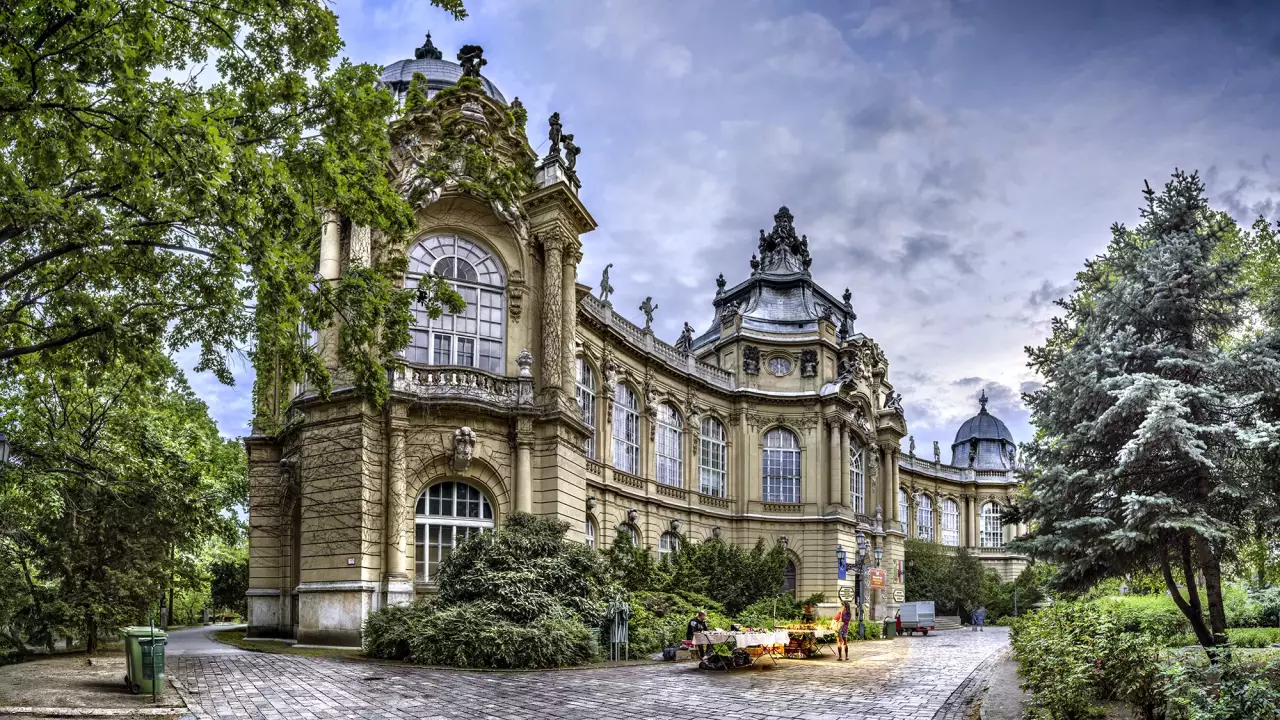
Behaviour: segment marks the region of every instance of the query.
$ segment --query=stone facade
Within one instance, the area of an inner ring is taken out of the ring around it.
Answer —
[[[249,635],[293,638],[307,645],[359,646],[362,622],[371,610],[433,591],[431,572],[461,537],[501,525],[513,511],[555,516],[569,523],[571,538],[604,547],[624,531],[660,554],[677,542],[715,537],[741,545],[784,543],[791,557],[795,593],[838,593],[836,566],[837,548],[853,553],[859,531],[882,553],[890,585],[868,597],[872,619],[890,615],[900,600],[903,537],[917,531],[914,518],[900,517],[898,489],[964,501],[966,511],[990,496],[1003,503],[1014,487],[1011,478],[904,459],[898,447],[907,430],[884,354],[874,340],[856,332],[849,291],[839,299],[812,282],[807,238],[796,236],[789,211],[779,210],[746,279],[729,289],[721,279],[710,328],[694,339],[689,331],[673,346],[627,320],[578,280],[583,236],[597,226],[580,199],[577,172],[559,153],[559,118],[553,118],[552,152],[539,161],[510,110],[492,84],[469,88],[432,77],[430,108],[393,123],[393,177],[416,208],[418,231],[407,243],[409,287],[430,272],[450,278],[469,301],[462,315],[417,321],[385,407],[373,407],[340,382],[326,401],[306,388],[294,388],[279,432],[247,437],[251,481]],[[390,240],[330,213],[321,237],[319,269],[326,280],[397,250]],[[441,131],[486,148],[488,160],[526,182],[480,191],[470,156],[439,158],[451,146]],[[340,379],[331,329],[317,342]],[[978,546],[977,535],[965,530],[963,543]],[[984,550],[984,560],[1012,562]],[[515,204],[500,199],[518,188]]]

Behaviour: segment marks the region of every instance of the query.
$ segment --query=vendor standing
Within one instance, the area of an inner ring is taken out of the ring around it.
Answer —
[[[707,613],[704,611],[699,611],[696,616],[687,623],[686,640],[692,644],[696,633],[708,631],[707,618]],[[700,644],[695,646],[699,658],[705,654],[706,645]]]

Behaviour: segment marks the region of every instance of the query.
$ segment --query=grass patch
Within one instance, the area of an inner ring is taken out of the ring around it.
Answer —
[[[360,659],[365,659],[359,650],[353,650],[322,648],[297,648],[288,643],[266,640],[245,640],[245,629],[219,630],[213,633],[213,637],[216,641],[250,651],[267,653],[337,658]]]

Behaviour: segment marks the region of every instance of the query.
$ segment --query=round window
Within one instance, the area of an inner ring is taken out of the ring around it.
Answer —
[[[783,376],[789,374],[792,369],[792,364],[790,360],[784,357],[775,357],[770,359],[768,365],[770,372],[776,376]]]

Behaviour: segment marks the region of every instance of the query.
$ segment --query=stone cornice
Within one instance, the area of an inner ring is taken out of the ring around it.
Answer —
[[[565,216],[571,223],[570,228],[578,235],[590,232],[599,226],[579,198],[569,188],[565,181],[557,183],[535,190],[522,198],[521,203],[530,217],[534,219],[535,229],[539,226],[541,217],[548,214],[557,213]]]

